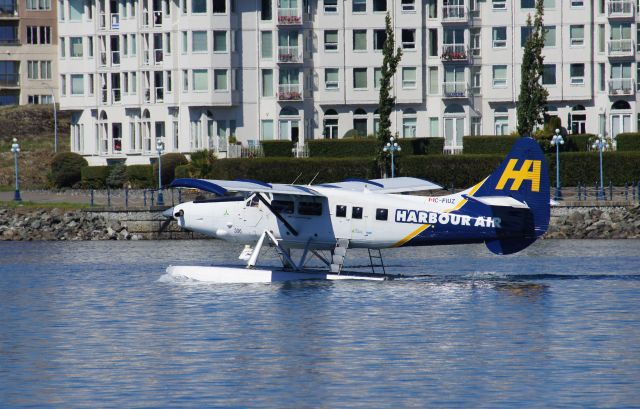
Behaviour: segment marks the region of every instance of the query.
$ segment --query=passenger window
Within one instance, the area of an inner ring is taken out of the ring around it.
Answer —
[[[361,207],[353,207],[352,210],[352,218],[355,219],[362,219],[363,215],[363,208]]]
[[[343,205],[337,205],[336,208],[336,217],[346,217],[347,211],[347,206]]]
[[[272,200],[271,205],[275,211],[279,213],[292,214],[294,211],[294,205],[293,201]]]
[[[388,209],[377,209],[376,212],[376,220],[386,221],[388,218]]]
[[[301,215],[319,216],[322,215],[322,203],[318,202],[299,202],[298,207],[298,213]]]

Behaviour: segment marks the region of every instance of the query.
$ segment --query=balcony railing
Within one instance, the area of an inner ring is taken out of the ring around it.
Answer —
[[[613,40],[609,40],[608,45],[608,53],[609,57],[630,57],[634,56],[635,52],[634,43],[632,39],[617,39]]]
[[[280,84],[278,90],[278,101],[302,101],[303,97],[301,84]]]
[[[444,98],[467,98],[469,94],[469,85],[465,82],[444,82],[442,85],[442,94]]]
[[[467,22],[469,18],[469,14],[468,14],[466,6],[462,5],[444,5],[443,8],[442,18],[443,22]]]
[[[630,78],[615,78],[609,80],[609,95],[633,95],[635,92],[635,84],[634,79]]]
[[[298,63],[302,62],[301,47],[297,46],[278,46],[278,62],[283,63]]]
[[[450,61],[455,62],[464,61],[468,61],[469,57],[469,52],[464,44],[445,44],[442,49],[441,60],[444,61]]]
[[[0,86],[8,86],[6,87],[19,86],[20,84],[19,77],[19,73],[3,73],[5,74],[0,74]]]
[[[635,6],[633,0],[609,0],[607,9],[608,17],[611,18],[630,18],[634,16]]]
[[[302,18],[301,11],[297,8],[278,8],[278,25],[298,25],[302,24]]]

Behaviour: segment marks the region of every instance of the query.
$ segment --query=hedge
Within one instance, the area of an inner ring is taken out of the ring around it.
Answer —
[[[81,181],[81,169],[89,164],[87,162],[80,154],[69,152],[60,152],[54,156],[51,165],[51,172],[49,175],[51,183],[56,187],[71,187],[75,184]]]
[[[373,158],[310,158],[306,159],[286,158],[254,158],[252,159],[220,159],[213,164],[212,171],[209,177],[215,179],[233,180],[238,179],[253,179],[276,183],[291,183],[295,181],[300,184],[306,184],[313,180],[315,184],[319,183],[340,181],[351,177],[368,178],[378,178],[377,167]]]
[[[580,183],[589,186],[594,185],[599,179],[599,152],[569,152],[561,154],[560,159],[560,179],[563,186],[576,186]],[[640,166],[636,165],[640,162],[640,152],[603,152],[603,176],[605,184],[608,184],[610,180],[615,186],[621,186],[628,182],[640,181]],[[552,187],[556,185],[556,164],[555,155],[548,155],[549,169],[549,173]]]
[[[335,158],[360,157],[367,157],[372,158],[376,156],[378,143],[377,139],[373,138],[352,138],[348,139],[326,139],[310,140],[306,142],[309,148],[309,157],[331,157]]]
[[[106,187],[106,181],[109,174],[111,168],[108,166],[86,166],[81,169],[81,183],[83,187],[88,188],[101,189]]]
[[[399,138],[397,141],[405,155],[421,155],[442,154],[444,149],[444,138]]]
[[[261,143],[263,151],[265,157],[293,157],[293,141],[283,140],[285,141],[262,141]]]
[[[452,186],[458,189],[470,187],[482,180],[495,170],[504,158],[503,155],[466,155],[423,155],[403,156],[398,158],[397,165],[398,175],[416,177],[428,180],[448,188]]]
[[[508,136],[463,136],[463,150],[465,154],[500,154],[504,155],[508,153],[513,145],[520,136]]]
[[[184,165],[188,164],[189,162],[183,153],[168,153],[161,156],[162,164],[162,182],[163,186],[169,185],[174,179],[175,175],[175,169],[177,166]],[[158,171],[157,161],[153,165],[153,185],[157,187],[158,181],[157,179]]]
[[[622,133],[617,135],[616,139],[617,141],[617,151],[640,151],[640,133]]]
[[[153,166],[151,165],[130,165],[126,167],[126,173],[127,179],[132,188],[149,188],[154,187]]]

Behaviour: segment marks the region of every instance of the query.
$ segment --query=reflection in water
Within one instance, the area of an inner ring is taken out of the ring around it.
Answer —
[[[497,257],[480,245],[390,251],[384,254],[393,273],[422,276],[386,282],[299,282],[246,285],[215,285],[176,281],[162,273],[168,264],[233,263],[242,247],[211,241],[172,242],[0,243],[0,387],[0,407],[32,406],[69,407],[121,406],[182,407],[288,407],[595,406],[635,406],[640,399],[640,321],[639,242],[540,242],[516,256]],[[355,250],[350,256],[352,265],[365,264],[367,254]]]

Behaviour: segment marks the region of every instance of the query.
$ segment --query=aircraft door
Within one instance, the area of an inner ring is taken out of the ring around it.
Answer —
[[[350,212],[349,214],[351,221],[350,225],[351,229],[351,241],[357,241],[366,240],[370,234],[369,223],[369,216],[365,209],[361,206],[357,205],[351,205],[349,210]]]
[[[244,205],[242,211],[241,210],[243,223],[248,234],[252,234],[255,232],[258,225],[262,220],[264,212],[263,205],[257,197],[256,195],[252,195],[244,201]]]

